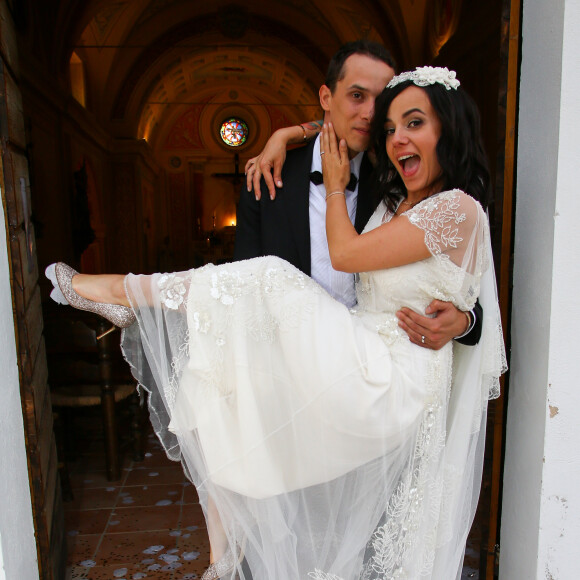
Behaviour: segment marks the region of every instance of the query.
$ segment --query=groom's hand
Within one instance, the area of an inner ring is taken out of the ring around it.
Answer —
[[[413,343],[423,347],[438,350],[454,338],[460,336],[466,332],[470,324],[470,319],[468,314],[458,309],[451,303],[434,299],[426,309],[426,314],[435,317],[423,316],[408,308],[404,308],[397,312],[400,327],[406,332]]]

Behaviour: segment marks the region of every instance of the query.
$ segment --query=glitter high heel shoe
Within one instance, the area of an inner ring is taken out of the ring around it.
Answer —
[[[95,313],[103,317],[108,320],[114,325],[111,329],[97,337],[98,340],[116,328],[114,327],[125,328],[130,326],[135,322],[136,317],[132,309],[126,306],[109,304],[102,303],[98,303],[80,296],[72,287],[72,278],[79,273],[69,266],[61,262],[49,265],[44,272],[46,276],[53,284],[54,288],[50,295],[53,300],[60,304],[70,305],[78,309]]]
[[[229,546],[224,555],[217,561],[209,565],[209,566],[202,575],[201,580],[218,580],[221,578],[230,577],[235,568],[240,564],[244,557],[244,549],[240,547],[237,555],[234,554]]]

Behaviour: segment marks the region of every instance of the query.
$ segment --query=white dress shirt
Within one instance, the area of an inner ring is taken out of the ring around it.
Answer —
[[[326,233],[326,192],[324,184],[316,185],[310,181],[309,202],[310,236],[311,248],[311,277],[315,280],[333,297],[349,307],[355,306],[356,300],[354,274],[341,272],[334,269],[331,264]],[[350,220],[354,225],[357,207],[358,183],[354,191],[346,190],[346,199],[347,209]],[[320,135],[314,144],[311,171],[321,171],[320,140]],[[350,161],[351,172],[358,180],[363,153],[360,153]]]

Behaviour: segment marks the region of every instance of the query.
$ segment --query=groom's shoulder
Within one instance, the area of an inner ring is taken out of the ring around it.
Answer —
[[[286,159],[282,169],[283,174],[289,172],[295,173],[296,171],[301,172],[306,172],[310,173],[310,167],[311,169],[314,142],[310,142],[303,146],[292,149],[287,152]]]

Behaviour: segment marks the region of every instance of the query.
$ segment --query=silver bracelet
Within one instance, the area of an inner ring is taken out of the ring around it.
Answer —
[[[329,198],[335,195],[345,195],[345,192],[341,191],[335,191],[326,195],[325,201],[326,200],[327,202]]]

